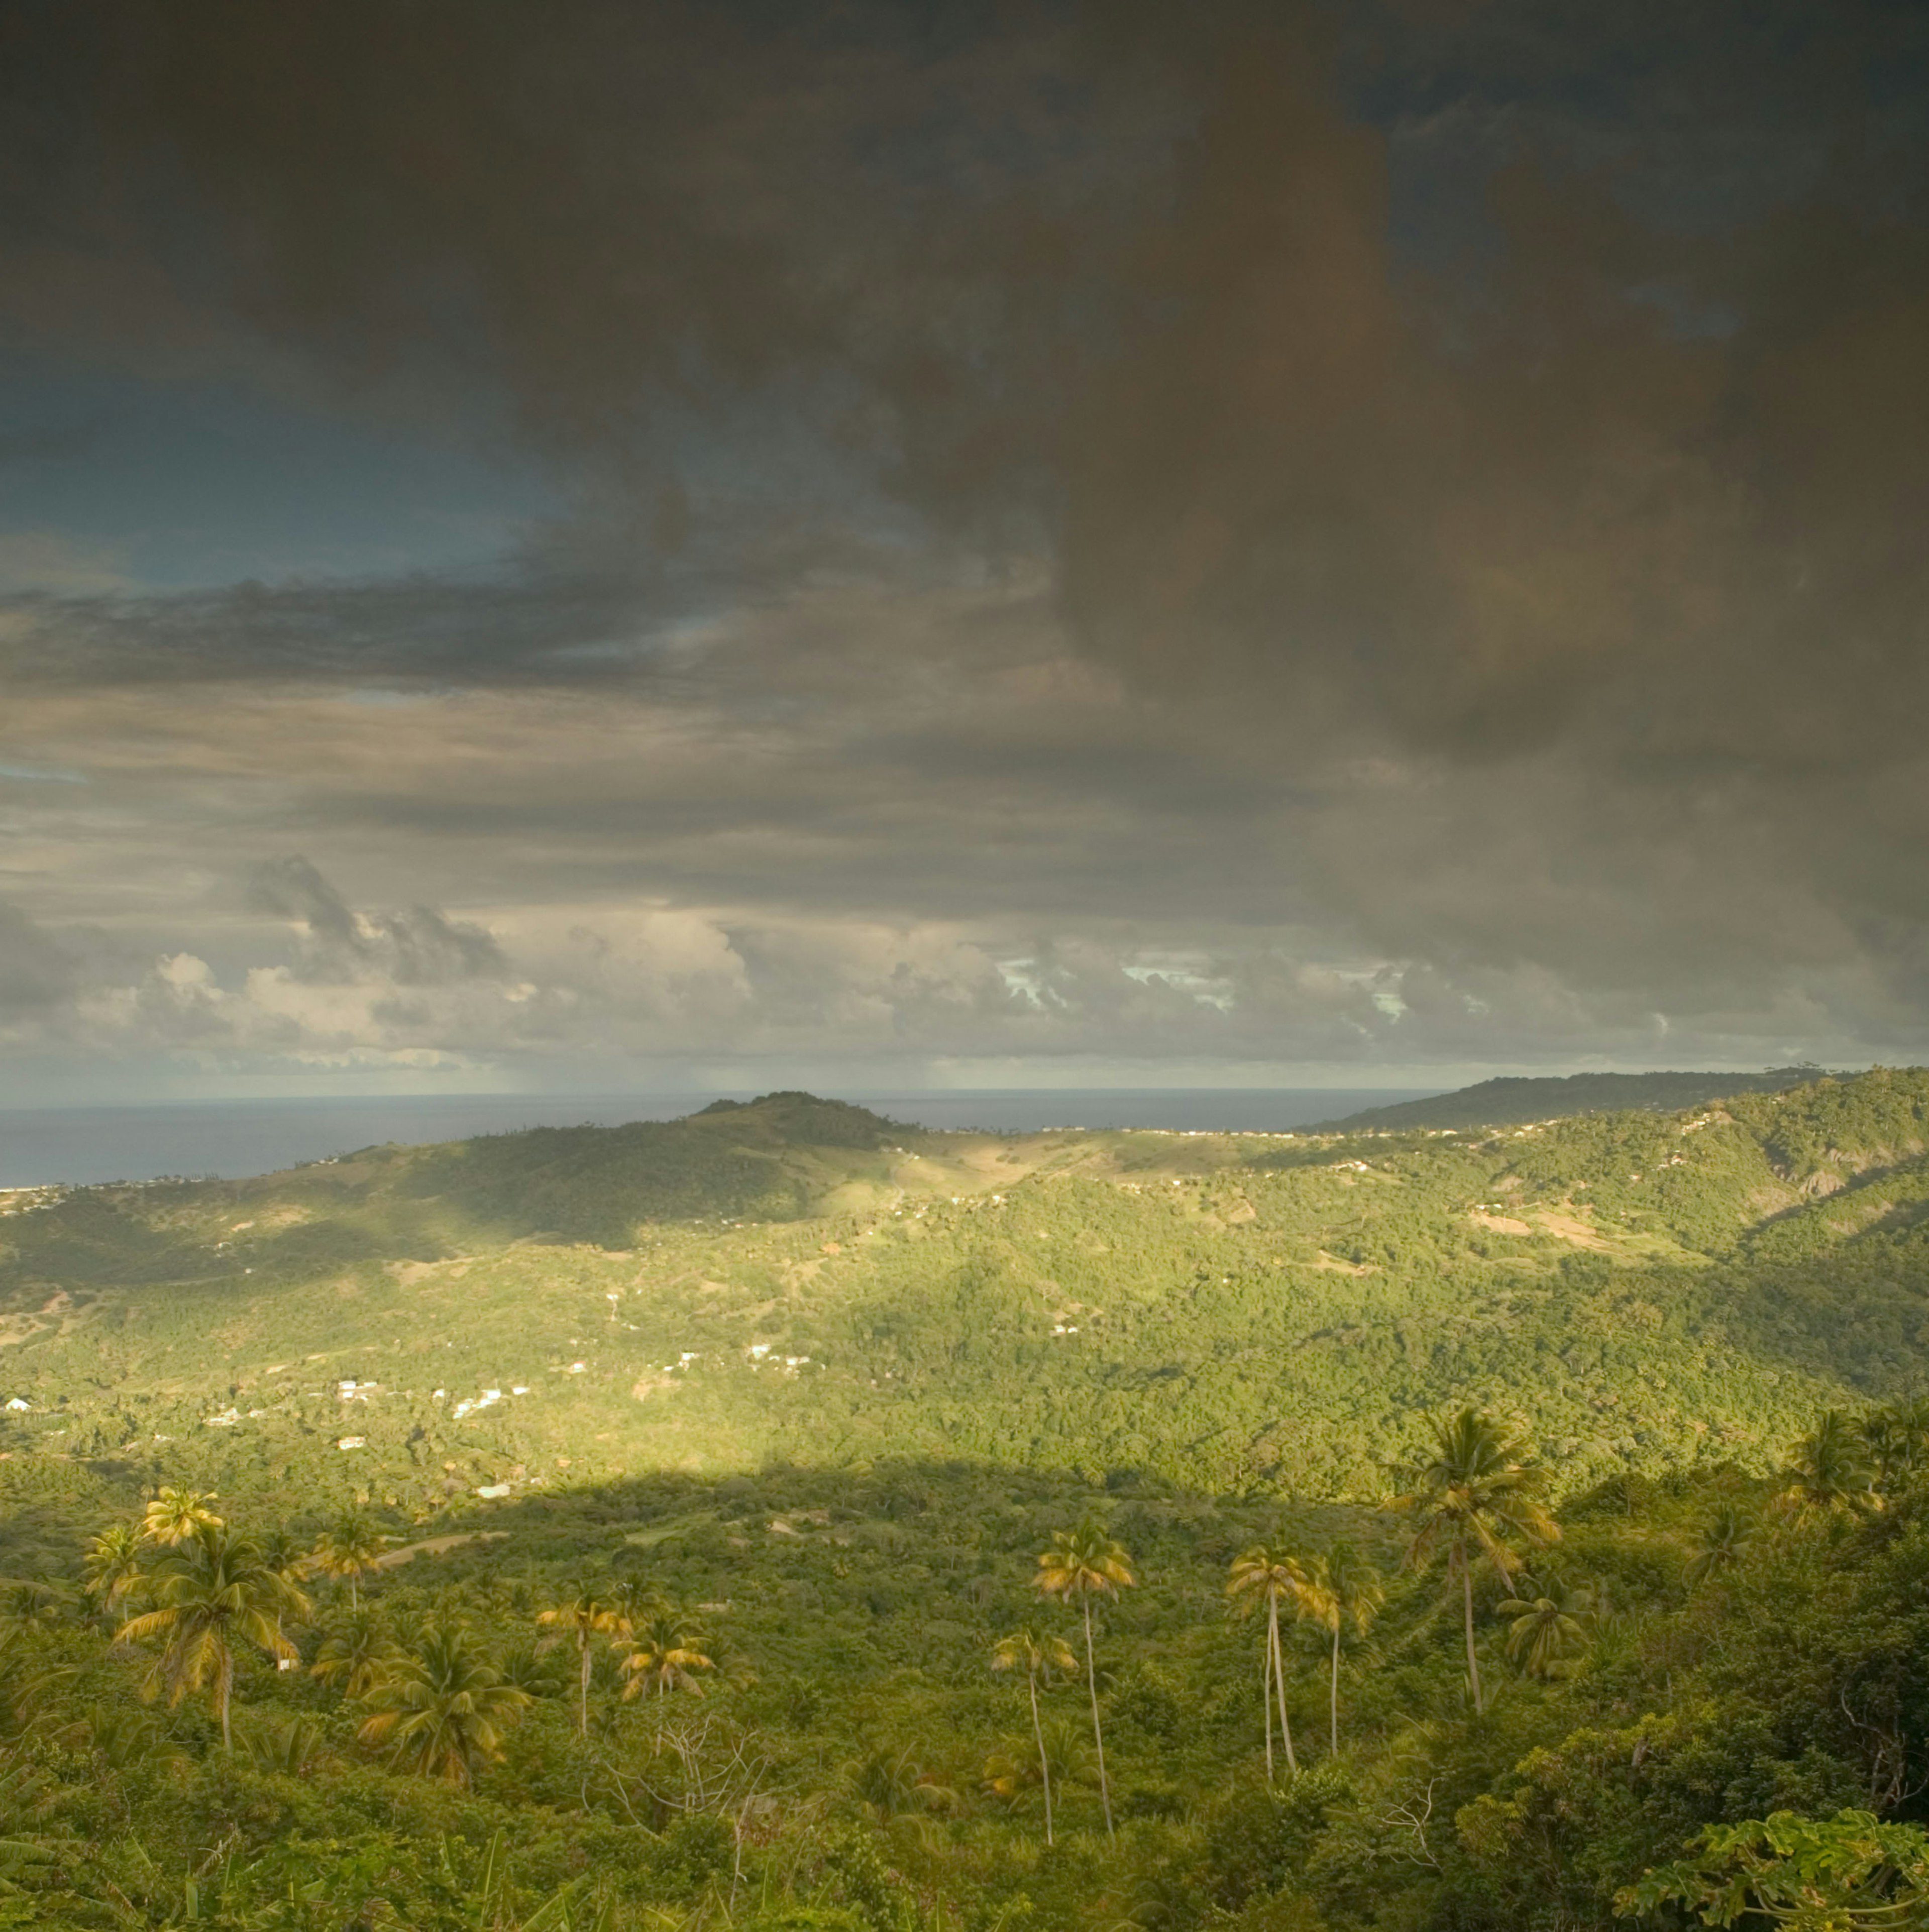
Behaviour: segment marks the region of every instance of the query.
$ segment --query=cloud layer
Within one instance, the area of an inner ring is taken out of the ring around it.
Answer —
[[[98,4],[23,27],[1,124],[38,192],[0,203],[0,327],[15,347],[170,382],[218,377],[304,410],[542,469],[571,507],[485,571],[156,590],[68,570],[0,597],[0,815],[17,856],[0,885],[0,1034],[20,1055],[198,1054],[265,1066],[788,1064],[1379,1067],[1920,1057],[1929,1046],[1929,773],[1918,745],[1929,668],[1928,26],[1906,6],[1215,8],[1180,31],[1164,10],[564,7]],[[58,531],[18,533],[8,556],[96,554]]]

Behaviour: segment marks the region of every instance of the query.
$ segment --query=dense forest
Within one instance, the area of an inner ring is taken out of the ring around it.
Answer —
[[[798,1095],[655,1126],[370,1150],[259,1181],[44,1190],[1,1200],[0,1923],[155,1927],[1333,1928],[1913,1924],[1928,1913],[1929,1407],[1924,1406],[1929,1076],[1882,1072],[1661,1114],[1624,1112],[1483,1134],[932,1136]]]

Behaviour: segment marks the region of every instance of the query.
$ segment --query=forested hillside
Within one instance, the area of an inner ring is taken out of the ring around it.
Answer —
[[[1879,1072],[1670,1116],[1624,1112],[1478,1136],[926,1135],[798,1096],[622,1130],[547,1130],[432,1148],[380,1148],[254,1182],[158,1184],[15,1197],[0,1239],[7,1449],[82,1492],[176,1475],[287,1502],[368,1490],[420,1514],[481,1487],[572,1485],[665,1467],[697,1476],[915,1454],[1242,1493],[1370,1502],[1420,1414],[1464,1396],[1529,1422],[1566,1484],[1711,1460],[1763,1468],[1820,1403],[1910,1392],[1929,1309],[1924,1075]]]
[[[120,1926],[921,1928],[1467,1928],[1690,1924],[1737,1872],[1766,1900],[1786,1874],[1768,1838],[1700,1845],[1703,1828],[1797,1814],[1816,1896],[1924,1906],[1928,1552],[1928,1074],[1882,1071],[1666,1114],[1628,1112],[1480,1134],[937,1136],[796,1095],[662,1124],[362,1152],[266,1179],[1,1196],[0,1922]]]
[[[1808,1083],[1821,1072],[1812,1066],[1773,1069],[1760,1075],[1712,1072],[1588,1073],[1565,1076],[1499,1077],[1463,1089],[1364,1110],[1316,1125],[1314,1130],[1347,1132],[1430,1128],[1472,1129],[1520,1125],[1593,1112],[1639,1110],[1670,1112],[1683,1110],[1740,1093],[1774,1093]]]

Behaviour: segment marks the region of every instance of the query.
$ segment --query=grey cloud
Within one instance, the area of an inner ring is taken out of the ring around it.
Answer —
[[[172,865],[190,817],[214,870],[304,846],[346,889],[285,862],[256,878],[255,904],[302,929],[295,950],[230,959],[185,922],[170,941],[220,968],[148,989],[167,1024],[328,1051],[566,1052],[586,1039],[904,1052],[1499,1060],[1591,1054],[1838,1058],[1929,1048],[1929,774],[1916,749],[1929,680],[1929,288],[1919,8],[1543,4],[977,10],[652,6],[102,4],[38,14],[7,135],[40,143],[44,196],[0,207],[0,304],[22,332],[74,315],[130,361],[206,350],[346,408],[482,440],[505,407],[580,504],[487,576],[16,601],[0,622],[4,674],[128,845]],[[341,687],[389,685],[422,699],[405,719],[342,708]],[[601,909],[647,903],[662,920],[626,953]],[[358,911],[416,896],[485,913]]]
[[[30,1014],[55,1006],[68,997],[76,981],[76,962],[70,952],[16,908],[0,901],[0,1018]]]
[[[303,977],[318,980],[381,976],[403,988],[438,986],[468,980],[502,977],[509,969],[491,934],[477,925],[450,920],[435,908],[420,904],[399,911],[355,913],[317,868],[302,857],[290,856],[259,866],[248,881],[246,898],[250,908],[298,924],[308,944],[297,968]]]

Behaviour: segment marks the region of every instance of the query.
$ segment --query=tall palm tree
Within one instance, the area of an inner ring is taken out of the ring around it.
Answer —
[[[1091,1622],[1091,1604],[1094,1596],[1115,1596],[1121,1588],[1135,1586],[1129,1553],[1099,1522],[1089,1520],[1076,1528],[1054,1534],[1051,1547],[1040,1555],[1035,1585],[1046,1595],[1079,1606],[1082,1614],[1091,1713],[1102,1803],[1108,1838],[1115,1837],[1104,1756]]]
[[[219,1522],[208,1522],[170,1547],[151,1570],[143,1595],[156,1606],[124,1622],[118,1635],[130,1642],[164,1635],[166,1642],[155,1672],[175,1703],[188,1691],[211,1691],[226,1749],[232,1749],[230,1710],[236,1646],[251,1643],[280,1660],[297,1654],[280,1629],[280,1617],[306,1611],[308,1600],[292,1583],[266,1565],[260,1543]]]
[[[1048,1684],[1053,1672],[1068,1672],[1076,1669],[1075,1655],[1060,1636],[1029,1622],[996,1642],[992,1653],[992,1667],[997,1671],[1023,1670],[1025,1674],[1044,1799],[1046,1833],[1048,1847],[1054,1844],[1053,1804],[1050,1768],[1041,1721],[1038,1692],[1042,1683]]]
[[[90,1540],[83,1558],[82,1569],[86,1588],[105,1611],[110,1611],[138,1585],[145,1546],[141,1531],[130,1522],[111,1525]]]
[[[1684,1570],[1685,1580],[1692,1588],[1711,1580],[1740,1558],[1756,1534],[1759,1520],[1751,1513],[1731,1502],[1718,1505],[1701,1528]]]
[[[1799,1520],[1826,1519],[1880,1510],[1883,1500],[1876,1488],[1876,1466],[1856,1420],[1842,1409],[1829,1409],[1820,1416],[1814,1430],[1796,1444],[1782,1476],[1781,1503]]]
[[[1385,1600],[1385,1589],[1377,1569],[1362,1558],[1352,1545],[1342,1540],[1310,1564],[1298,1604],[1302,1615],[1327,1633],[1330,1640],[1330,1750],[1336,1756],[1339,1750],[1339,1681],[1342,1640],[1349,1629],[1356,1637],[1364,1638]]]
[[[374,1610],[358,1607],[326,1631],[310,1669],[310,1674],[350,1699],[363,1699],[400,1659],[402,1654],[381,1616]]]
[[[186,1542],[202,1528],[220,1526],[223,1520],[206,1507],[213,1499],[211,1496],[182,1487],[163,1487],[148,1504],[143,1515],[142,1534],[147,1540],[171,1547]]]
[[[338,1582],[345,1578],[350,1585],[352,1611],[358,1609],[358,1576],[379,1568],[382,1551],[390,1539],[380,1528],[377,1517],[359,1502],[344,1508],[330,1522],[319,1538],[309,1560],[315,1568]]]
[[[1278,1714],[1289,1772],[1296,1777],[1298,1767],[1284,1693],[1282,1659],[1279,1631],[1280,1606],[1298,1610],[1310,1579],[1298,1558],[1256,1544],[1236,1557],[1231,1567],[1226,1587],[1228,1597],[1264,1605],[1268,1622],[1263,1649],[1262,1706],[1266,1718],[1266,1760],[1269,1784],[1273,1776],[1272,1700],[1276,1694]]]
[[[579,1734],[587,1737],[587,1694],[592,1670],[591,1643],[595,1636],[616,1633],[620,1618],[608,1601],[585,1586],[566,1600],[538,1613],[538,1622],[556,1632],[554,1640],[573,1640],[579,1653]]]
[[[1570,1674],[1592,1640],[1598,1608],[1594,1592],[1586,1586],[1570,1584],[1554,1574],[1538,1581],[1522,1575],[1520,1581],[1526,1587],[1498,1604],[1498,1612],[1512,1619],[1506,1642],[1507,1654],[1529,1676],[1546,1681]]]
[[[424,1626],[418,1648],[364,1694],[362,1701],[374,1712],[362,1726],[359,1736],[368,1744],[391,1744],[393,1762],[418,1774],[466,1785],[478,1762],[500,1758],[502,1735],[530,1700],[526,1692],[504,1683],[492,1659],[466,1624],[446,1620]]]
[[[714,1668],[712,1660],[698,1648],[702,1640],[674,1610],[665,1607],[646,1617],[640,1626],[618,1641],[631,1641],[631,1646],[618,1667],[629,1679],[622,1694],[626,1700],[646,1690],[660,1696],[678,1689],[701,1694],[696,1672]]]
[[[1510,1534],[1531,1544],[1556,1541],[1560,1532],[1540,1499],[1548,1484],[1549,1472],[1532,1456],[1526,1442],[1497,1420],[1469,1406],[1433,1424],[1435,1443],[1402,1472],[1408,1486],[1390,1504],[1415,1520],[1408,1558],[1415,1566],[1429,1562],[1442,1550],[1447,1554],[1448,1588],[1460,1585],[1470,1690],[1476,1715],[1484,1708],[1474,1634],[1472,1584],[1474,1568],[1483,1562],[1492,1568],[1504,1587],[1510,1585],[1518,1558],[1502,1539]]]

